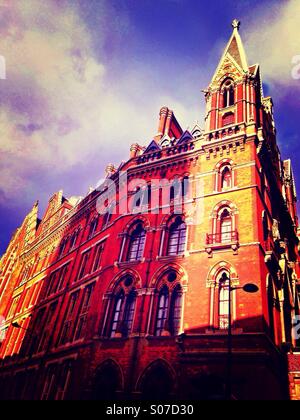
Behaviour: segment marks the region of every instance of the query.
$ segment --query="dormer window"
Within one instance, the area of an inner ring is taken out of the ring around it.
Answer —
[[[223,87],[223,108],[229,107],[234,105],[234,90],[233,81],[230,79],[228,79],[224,82]]]

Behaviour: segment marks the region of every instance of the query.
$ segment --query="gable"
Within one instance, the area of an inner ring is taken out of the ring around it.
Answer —
[[[182,144],[186,142],[188,142],[192,140],[194,140],[194,139],[191,133],[187,130],[182,134],[182,135],[179,140],[178,139],[177,145]]]
[[[161,149],[157,143],[153,140],[151,142],[146,149],[143,154],[149,153],[152,152],[160,151]]]

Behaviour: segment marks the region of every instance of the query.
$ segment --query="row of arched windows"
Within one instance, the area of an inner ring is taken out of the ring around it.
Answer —
[[[177,273],[171,270],[165,277],[166,281],[154,292],[152,306],[153,310],[151,315],[151,334],[158,337],[165,335],[170,335],[175,336],[179,334],[181,327],[183,300],[183,289],[177,277]],[[137,291],[135,288],[134,280],[131,275],[127,275],[120,279],[118,288],[112,293],[108,302],[106,317],[104,328],[104,335],[111,338],[120,337],[126,337],[132,333],[136,313],[137,295]]]
[[[178,216],[172,220],[167,230],[168,234],[168,245],[164,249],[164,255],[179,255],[184,253],[186,240],[186,225],[182,217]],[[122,260],[133,261],[141,259],[143,254],[143,250],[146,239],[145,227],[141,224],[137,224],[128,234],[129,241],[127,244],[127,253],[126,258],[123,254]],[[234,184],[234,175],[231,161],[225,160],[217,166],[215,182],[215,190],[221,192],[233,188]],[[187,196],[189,192],[189,178],[185,177],[181,180],[176,178],[173,181],[169,191],[169,199],[170,203],[175,203],[177,197]],[[77,245],[81,229],[77,228],[72,234],[61,241],[58,252],[58,257],[61,257],[74,249]],[[91,239],[96,233],[99,228],[100,222],[100,215],[93,216],[88,224],[87,239]],[[138,207],[151,201],[151,186],[140,195],[135,191],[136,198],[135,206]],[[104,215],[100,229],[106,228],[112,217],[112,207]],[[229,218],[223,223],[229,225]]]
[[[175,272],[171,270],[166,276],[166,281],[154,292],[151,307],[149,329],[148,334],[158,337],[169,335],[174,336],[178,335],[182,329],[183,303],[183,288]],[[125,276],[121,281],[123,284],[119,290],[112,293],[108,301],[103,335],[110,338],[123,337],[127,337],[132,333],[136,315],[137,291],[134,287],[134,279],[130,276]],[[233,281],[237,279],[230,279],[230,274],[225,270],[221,270],[216,276],[211,289],[213,306],[211,310],[212,317],[210,323],[213,328],[223,329],[227,329],[229,325],[229,281]],[[232,297],[232,306],[234,300]]]
[[[171,219],[166,229],[167,234],[167,238],[164,239],[166,245],[164,255],[171,256],[183,255],[186,247],[187,233],[187,226],[182,216],[176,216],[175,218]],[[137,220],[131,227],[128,233],[125,237],[125,240],[122,249],[125,249],[125,254],[121,255],[121,260],[130,262],[142,260],[146,239],[146,230],[143,222]]]

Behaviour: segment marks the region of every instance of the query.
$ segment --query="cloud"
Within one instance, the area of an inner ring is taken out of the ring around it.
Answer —
[[[18,0],[17,2],[5,1],[0,7],[0,54],[5,57],[7,66],[7,79],[0,81],[1,96],[0,119],[0,206],[18,205],[26,196],[27,202],[51,196],[54,183],[61,177],[61,183],[56,189],[64,188],[75,194],[82,193],[84,179],[97,179],[103,176],[104,166],[111,161],[116,164],[129,157],[129,145],[134,142],[147,143],[155,133],[159,107],[163,105],[178,108],[179,114],[187,122],[188,112],[172,98],[161,97],[152,90],[152,98],[145,100],[145,93],[150,90],[141,74],[125,74],[121,80],[115,80],[107,74],[108,68],[94,48],[95,41],[86,23],[82,19],[75,2],[51,0],[42,3],[38,0]],[[109,41],[102,42],[101,36],[109,36],[104,26],[97,31],[99,42],[109,46]],[[99,159],[98,173],[90,174]],[[100,2],[98,7],[105,8],[105,2]]]
[[[253,62],[259,62],[261,65],[263,77],[266,82],[272,85],[277,84],[284,86],[300,87],[299,80],[295,81],[292,76],[293,63],[292,63],[293,57],[300,54],[300,27],[299,23],[300,9],[300,4],[299,0],[289,0],[284,2],[280,2],[276,5],[274,4],[270,7],[263,6],[261,10],[256,10],[255,16],[252,20],[250,27],[246,28],[248,36],[245,40],[246,48],[249,57]]]

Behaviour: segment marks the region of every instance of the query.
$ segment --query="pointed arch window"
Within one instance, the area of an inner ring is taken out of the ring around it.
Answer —
[[[129,241],[127,257],[127,261],[136,261],[141,260],[143,255],[145,242],[146,234],[145,230],[142,223],[138,223],[137,225],[132,232],[129,237]]]
[[[176,178],[171,182],[170,189],[170,202],[174,201],[177,198],[179,198],[182,192],[182,187],[181,183],[178,178]]]
[[[63,256],[64,253],[66,249],[68,240],[66,237],[65,239],[63,239],[59,247],[59,257]]]
[[[129,295],[127,296],[126,303],[124,311],[123,326],[123,332],[126,336],[131,332],[133,324],[135,307],[136,295],[134,291],[131,291]]]
[[[222,243],[226,243],[231,242],[232,236],[232,217],[228,209],[226,207],[222,212],[220,216],[220,242]]]
[[[171,225],[169,231],[169,235],[167,251],[167,255],[171,256],[180,255],[184,254],[186,245],[186,238],[187,230],[186,225],[182,218],[183,217],[177,217],[173,223]]]
[[[115,337],[118,327],[121,318],[123,303],[124,305],[124,300],[125,296],[123,291],[119,293],[116,298],[115,303],[113,314],[112,321],[110,336],[111,338]]]
[[[182,312],[182,304],[183,296],[181,286],[177,285],[171,292],[165,284],[161,290],[158,295],[157,312],[155,326],[155,336],[162,336],[164,331],[173,336],[178,335],[181,326]]]
[[[136,295],[135,290],[132,289],[129,293],[125,295],[123,288],[116,296],[114,301],[113,312],[111,318],[111,324],[109,336],[113,338],[117,336],[126,337],[131,333],[133,326],[134,317],[136,300]]]
[[[165,325],[167,321],[168,316],[169,298],[169,292],[167,287],[163,287],[159,294],[158,301],[158,306],[156,322],[155,335],[160,337],[165,329]]]
[[[70,241],[70,250],[73,250],[75,247],[77,243],[77,241],[79,234],[79,230],[76,230],[72,235]]]
[[[182,291],[180,287],[181,286],[177,286],[173,292],[172,295],[171,303],[170,320],[170,329],[171,335],[176,335],[179,333],[181,324],[182,312],[182,296],[183,298]]]
[[[219,318],[219,328],[222,329],[228,329],[229,325],[229,293],[230,293],[229,288],[229,278],[224,282],[221,280],[222,276],[222,274],[219,281],[219,308],[218,312]]]
[[[92,238],[94,236],[97,229],[98,223],[98,217],[97,217],[95,218],[94,218],[90,224],[90,228],[88,236],[88,239]]]
[[[222,171],[221,174],[221,189],[223,190],[228,189],[232,187],[232,173],[230,167],[226,166],[225,166]]]
[[[228,79],[224,82],[223,87],[223,108],[229,107],[233,105],[234,105],[234,88],[233,81],[230,79]]]

